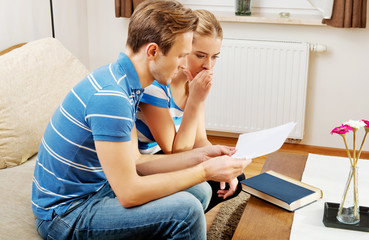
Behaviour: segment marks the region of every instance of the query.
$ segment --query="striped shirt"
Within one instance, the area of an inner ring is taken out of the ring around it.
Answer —
[[[146,86],[141,102],[153,105],[159,107],[168,109],[175,125],[176,131],[178,131],[182,120],[183,114],[183,110],[178,107],[174,101],[171,92],[170,85],[162,85],[155,81],[147,87]],[[137,115],[136,125],[138,137],[138,141],[139,149],[142,154],[153,154],[161,150],[151,133],[151,132],[139,108]]]
[[[143,90],[133,64],[125,54],[121,53],[116,63],[101,67],[89,75],[75,86],[67,95],[52,117],[46,129],[40,145],[34,173],[32,191],[32,209],[35,216],[43,220],[50,220],[54,211],[59,215],[64,213],[72,201],[86,196],[99,190],[107,181],[96,152],[94,141],[130,141],[132,129],[136,119],[136,113]]]

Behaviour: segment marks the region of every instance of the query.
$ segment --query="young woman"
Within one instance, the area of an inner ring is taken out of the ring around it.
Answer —
[[[146,87],[142,98],[139,107],[136,124],[138,135],[140,153],[153,154],[160,152],[165,153],[173,153],[185,151],[195,148],[211,145],[207,138],[205,127],[204,108],[204,103],[212,84],[213,68],[220,53],[223,36],[223,32],[220,24],[212,13],[206,10],[195,10],[194,12],[199,18],[199,22],[193,38],[192,51],[187,57],[187,69],[182,69],[174,76],[170,85],[162,85],[155,81],[152,85]],[[230,196],[236,196],[242,187],[238,184],[238,180],[235,179],[229,183],[229,190],[225,183],[221,183],[219,188],[219,183],[209,182],[213,190],[213,195],[208,209],[212,208],[215,204],[214,199],[218,198],[218,202]]]

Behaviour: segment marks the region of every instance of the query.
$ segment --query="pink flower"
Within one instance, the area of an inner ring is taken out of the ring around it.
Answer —
[[[366,125],[366,127],[369,127],[369,121],[367,120],[362,119],[362,120]]]
[[[346,124],[344,125],[342,125],[333,129],[331,132],[332,135],[334,133],[339,134],[346,134],[348,132],[353,130],[354,129],[350,126]]]

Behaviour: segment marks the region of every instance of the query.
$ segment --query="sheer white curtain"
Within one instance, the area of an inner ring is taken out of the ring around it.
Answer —
[[[323,14],[323,18],[328,19],[330,19],[331,18],[334,1],[335,0],[308,0],[312,6],[313,6],[317,9]]]

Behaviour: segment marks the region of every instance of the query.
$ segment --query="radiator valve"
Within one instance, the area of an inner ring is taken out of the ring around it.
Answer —
[[[314,43],[316,44],[310,44],[310,51],[319,53],[323,52],[326,52],[327,50],[327,46],[322,44],[320,44]]]

